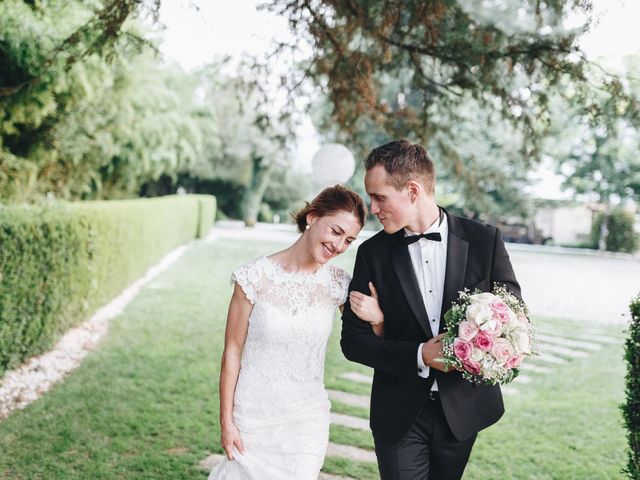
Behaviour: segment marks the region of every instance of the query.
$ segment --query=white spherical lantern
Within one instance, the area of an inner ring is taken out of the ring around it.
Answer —
[[[351,151],[345,146],[341,144],[331,143],[322,146],[314,155],[312,161],[313,179],[316,186],[322,188],[340,183],[346,183],[353,175],[355,171],[355,160]]]

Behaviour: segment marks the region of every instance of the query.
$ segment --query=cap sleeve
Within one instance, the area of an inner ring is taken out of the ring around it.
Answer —
[[[348,297],[349,287],[352,278],[350,274],[344,270],[342,270],[342,295],[341,299],[340,304],[341,305],[345,303]]]
[[[259,293],[260,274],[258,261],[256,259],[237,268],[231,275],[231,284],[237,283],[242,289],[250,303],[254,304],[258,297]]]
[[[333,275],[333,288],[331,289],[334,297],[338,305],[342,305],[346,302],[348,295],[349,285],[351,281],[351,277],[349,273],[342,269],[338,267],[334,267]]]

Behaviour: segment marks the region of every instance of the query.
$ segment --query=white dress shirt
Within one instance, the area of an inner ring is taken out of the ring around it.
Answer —
[[[446,214],[442,211],[440,216],[424,233],[439,232],[442,240],[440,242],[422,238],[412,244],[408,245],[409,252],[427,314],[433,336],[437,336],[439,330],[444,288],[447,254],[448,226]],[[430,367],[426,366],[422,357],[422,349],[423,343],[420,343],[417,353],[418,376],[425,378],[429,376]],[[405,228],[405,236],[416,235],[418,232],[411,232]],[[435,379],[431,390],[438,391],[437,383]]]

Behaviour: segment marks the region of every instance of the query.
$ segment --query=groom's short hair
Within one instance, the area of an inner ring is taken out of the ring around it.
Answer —
[[[383,165],[390,178],[391,185],[398,190],[402,190],[410,180],[416,180],[421,182],[429,193],[433,194],[435,189],[435,172],[434,165],[427,152],[421,145],[413,143],[405,139],[393,141],[373,149],[364,161],[366,171],[379,164]]]

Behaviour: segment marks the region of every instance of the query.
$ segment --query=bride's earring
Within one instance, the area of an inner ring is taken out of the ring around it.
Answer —
[[[305,227],[306,230],[310,230],[310,226],[308,223]]]

